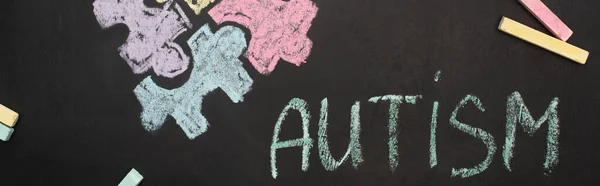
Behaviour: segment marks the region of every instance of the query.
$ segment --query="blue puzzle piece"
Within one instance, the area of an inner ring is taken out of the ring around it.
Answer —
[[[189,139],[193,139],[206,131],[209,125],[208,120],[201,114],[203,96],[220,87],[230,98],[235,103],[243,101],[243,95],[250,91],[253,81],[242,66],[242,62],[238,58],[246,47],[246,42],[244,33],[241,29],[231,26],[226,26],[220,29],[213,35],[207,23],[197,31],[187,42],[191,49],[193,57],[194,65],[189,79],[185,84],[178,88],[170,90],[162,88],[155,84],[150,77],[145,78],[133,91],[142,105],[142,111],[141,116],[142,124],[146,130],[151,131],[159,129],[165,121],[167,115],[171,115],[185,132]]]

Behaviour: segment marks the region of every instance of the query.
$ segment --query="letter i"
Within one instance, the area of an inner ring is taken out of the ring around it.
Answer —
[[[430,155],[429,156],[429,160],[430,168],[436,167],[437,163],[436,140],[436,136],[437,120],[439,101],[434,101],[433,105],[431,121],[430,126],[430,144],[429,151]],[[434,82],[437,83],[440,79],[441,71],[438,70],[435,74],[434,78]]]

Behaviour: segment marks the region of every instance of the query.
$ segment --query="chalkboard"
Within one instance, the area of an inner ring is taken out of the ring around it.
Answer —
[[[288,0],[157,0],[6,0],[2,7],[2,46],[0,53],[0,103],[18,112],[20,116],[11,140],[0,143],[0,185],[117,185],[133,167],[144,177],[140,185],[547,185],[598,185],[600,169],[600,61],[596,56],[600,51],[599,0],[546,0],[542,1],[575,33],[567,42],[588,51],[591,57],[582,65],[497,30],[500,19],[505,16],[549,35],[549,31],[516,0],[492,1],[458,0]]]

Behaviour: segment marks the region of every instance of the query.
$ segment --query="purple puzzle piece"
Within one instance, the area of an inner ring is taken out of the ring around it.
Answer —
[[[120,55],[129,65],[135,74],[140,74],[145,72],[152,68],[157,75],[172,78],[182,73],[188,68],[189,58],[183,51],[181,47],[173,41],[175,38],[192,27],[191,23],[177,4],[171,1],[164,4],[163,9],[157,8],[150,8],[144,5],[143,0],[97,0],[93,3],[94,9],[94,13],[100,26],[104,29],[117,24],[126,24],[130,32],[126,41],[123,45],[119,47]]]

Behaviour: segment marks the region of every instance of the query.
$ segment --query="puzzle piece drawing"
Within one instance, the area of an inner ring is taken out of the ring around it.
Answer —
[[[94,9],[94,13],[98,22],[103,29],[119,24],[126,24],[129,30],[129,34],[125,43],[119,47],[120,55],[128,64],[135,74],[140,74],[145,72],[152,68],[157,75],[172,78],[182,73],[188,68],[189,58],[183,51],[181,47],[174,42],[175,38],[192,27],[192,25],[179,6],[171,1],[165,4],[162,9],[158,8],[150,8],[144,5],[143,0],[97,0],[93,3]]]
[[[172,116],[184,131],[189,139],[193,139],[205,132],[209,126],[208,122],[201,112],[203,97],[210,92],[220,87],[230,98],[233,102],[237,103],[243,101],[243,95],[250,91],[253,81],[242,66],[242,62],[238,58],[246,47],[246,41],[242,30],[232,26],[225,26],[213,34],[210,29],[207,23],[197,31],[187,42],[191,49],[194,63],[189,79],[185,84],[178,88],[170,90],[162,88],[155,84],[149,76],[141,82],[133,91],[142,105],[141,121],[146,130],[151,131],[159,129],[168,115]]]
[[[238,23],[248,28],[252,34],[248,50],[245,55],[258,71],[263,74],[268,74],[273,71],[278,60],[281,58],[298,66],[302,63],[305,63],[312,47],[312,42],[306,35],[317,12],[317,7],[311,0],[291,0],[287,1],[279,0],[223,0],[218,4],[214,6],[208,13],[218,24],[229,21]]]

